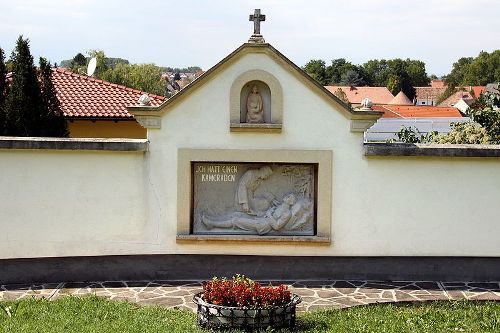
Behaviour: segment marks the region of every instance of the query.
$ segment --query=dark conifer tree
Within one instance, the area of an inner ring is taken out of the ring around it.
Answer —
[[[6,81],[7,70],[6,69],[4,52],[0,47],[0,135],[4,135],[5,119],[6,114],[5,113],[5,102],[7,82]]]
[[[6,111],[6,119],[5,134],[15,136],[41,136],[43,131],[40,125],[44,123],[44,114],[46,109],[43,104],[36,69],[33,63],[33,59],[29,49],[29,41],[21,36],[17,40],[16,47],[11,56],[12,64],[12,82],[10,86],[5,105]]]
[[[69,134],[66,120],[63,116],[59,101],[56,95],[56,91],[52,81],[52,71],[50,63],[44,58],[40,58],[39,62],[40,66],[39,75],[39,79],[41,90],[41,95],[43,103],[46,109],[44,114],[43,129],[42,136],[57,137],[67,137]]]

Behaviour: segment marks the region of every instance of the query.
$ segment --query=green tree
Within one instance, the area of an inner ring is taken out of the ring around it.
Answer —
[[[497,50],[491,53],[482,51],[472,62],[468,67],[464,75],[463,79],[462,86],[475,86],[480,85],[482,86],[488,83],[494,83],[500,81],[500,50]]]
[[[96,64],[96,69],[94,73],[95,78],[103,79],[102,76],[110,67],[108,64],[108,61],[104,52],[105,51],[99,50],[89,50],[88,55],[92,58],[96,58],[97,66]]]
[[[377,60],[379,59],[373,59],[375,60],[370,60],[365,63],[361,66],[364,72],[367,77],[368,83],[373,86],[387,86],[388,84],[390,73],[389,65],[385,59]]]
[[[324,86],[328,84],[329,83],[327,79],[326,70],[326,66],[325,61],[316,59],[314,59],[309,61],[306,65],[302,67],[303,70],[314,79],[319,83]]]
[[[12,82],[9,88],[5,104],[6,116],[5,134],[13,136],[68,136],[66,122],[62,115],[51,79],[52,70],[49,63],[43,58],[40,59],[40,68],[39,72],[34,65],[32,56],[29,49],[29,40],[20,36],[17,41],[15,50],[13,52],[11,57],[13,69],[12,76]]]
[[[354,79],[354,75],[358,77],[360,81],[355,85],[363,85],[364,81],[362,76],[358,67],[350,62],[343,58],[340,58],[331,60],[331,65],[326,67],[326,78],[327,84],[332,85],[349,85],[349,83],[341,83],[349,80],[347,79]]]
[[[453,64],[452,71],[445,78],[446,83],[449,87],[454,88],[460,85],[464,82],[464,78],[469,67],[473,60],[473,57],[463,57]]]
[[[401,83],[398,76],[396,75],[390,74],[387,83],[387,89],[394,95],[395,95],[401,91]]]
[[[127,64],[117,64],[114,69],[109,68],[103,73],[98,78],[111,82],[158,95],[163,95],[165,92],[165,83],[161,78],[162,71],[161,68],[153,64],[135,64],[131,65]]]
[[[6,80],[6,76],[7,72],[5,62],[5,57],[3,49],[0,48],[0,135],[4,135],[5,120],[6,116],[5,109],[5,101],[7,86]]]
[[[42,133],[40,124],[43,124],[43,115],[45,111],[43,104],[38,80],[32,56],[29,49],[29,40],[20,36],[16,43],[16,47],[11,56],[13,69],[12,80],[6,100],[5,106],[6,110],[6,121],[5,134],[15,136],[40,136]]]
[[[408,71],[408,66],[411,60],[409,59],[405,60],[399,59],[393,59],[388,61],[388,65],[390,73],[389,77],[389,81],[387,82],[387,86],[391,93],[395,95],[400,91],[403,91],[407,97],[411,100],[415,97],[415,90],[413,86],[413,81],[417,81],[417,79],[413,79],[410,75]]]
[[[82,74],[85,73],[85,69],[87,64],[87,60],[85,56],[81,53],[78,53],[71,61],[70,66],[70,70],[73,72]]]
[[[52,69],[50,64],[45,58],[40,58],[39,62],[40,66],[39,73],[39,80],[40,84],[42,101],[45,108],[43,115],[42,113],[43,119],[42,135],[50,137],[67,137],[69,133],[66,119],[65,119],[56,95],[56,91],[52,81]]]
[[[350,69],[341,75],[339,85],[346,86],[360,86],[364,85],[365,81],[364,80],[361,76],[356,70]]]
[[[500,82],[500,50],[496,50],[490,53],[483,51],[476,57],[467,57],[461,58],[456,62],[453,65],[452,71],[447,75],[445,79],[448,85],[453,87],[485,85],[488,83]]]

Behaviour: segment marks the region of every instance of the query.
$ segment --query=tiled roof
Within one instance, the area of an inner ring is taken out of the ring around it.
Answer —
[[[387,104],[392,105],[413,105],[412,101],[405,95],[403,91],[401,91]]]
[[[342,86],[325,86],[331,93],[335,93],[339,87],[345,93],[350,103],[355,104],[360,104],[364,98],[368,98],[375,104],[386,104],[390,102],[394,97],[389,90],[385,87],[364,87]]]
[[[436,88],[444,88],[442,87],[446,88],[446,84],[445,81],[441,80],[432,80],[430,84],[431,84],[431,87]]]
[[[484,92],[486,88],[485,86],[468,86],[463,88],[466,90],[461,90],[456,92],[439,104],[439,106],[452,106],[456,103],[461,99],[462,99],[468,103],[478,98],[482,92]]]
[[[65,116],[72,118],[76,117],[81,118],[134,118],[131,114],[127,112],[126,106],[139,105],[139,98],[144,92],[83,75],[76,74],[61,68],[53,69],[52,77],[58,98]],[[165,97],[147,93],[151,99],[151,106],[157,106],[163,103],[166,99]]]
[[[416,99],[419,100],[432,101],[436,101],[441,94],[446,90],[446,87],[414,87],[416,92]]]
[[[383,118],[423,118],[446,117],[463,117],[457,108],[451,107],[425,106],[418,106],[410,105],[412,106],[394,105],[374,105],[373,108],[375,110],[384,112]]]

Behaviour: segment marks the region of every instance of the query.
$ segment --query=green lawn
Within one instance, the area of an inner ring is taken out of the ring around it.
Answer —
[[[205,332],[196,326],[194,314],[186,311],[166,309],[154,306],[140,306],[125,302],[115,302],[95,297],[77,298],[73,296],[53,301],[29,299],[16,302],[0,301],[0,332],[14,333],[19,332],[33,333],[40,332],[117,332],[122,333],[135,332],[139,333],[152,332],[172,333],[177,332]],[[476,302],[466,301],[448,302],[401,304],[383,304],[338,310],[318,311],[299,315],[297,332],[410,332],[414,333],[423,332],[435,333],[440,332],[500,332],[500,302]],[[2,309],[11,306],[11,317]]]

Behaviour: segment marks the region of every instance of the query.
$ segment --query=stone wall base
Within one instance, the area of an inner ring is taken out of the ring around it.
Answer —
[[[254,279],[269,280],[382,280],[459,281],[500,281],[500,258],[478,257],[305,257],[210,255],[136,255],[131,256],[62,257],[52,258],[8,259],[0,260],[0,284],[15,283],[38,283],[78,281],[152,280],[201,280],[210,279],[214,276],[232,276],[237,273],[244,274]]]

